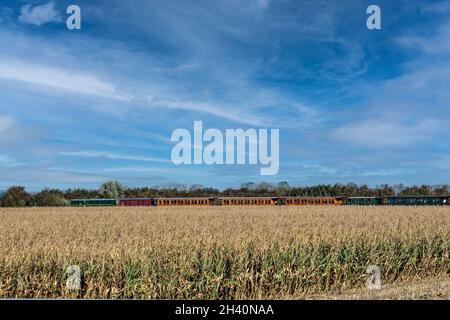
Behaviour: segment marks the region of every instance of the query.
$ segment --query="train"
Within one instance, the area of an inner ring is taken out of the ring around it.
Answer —
[[[91,206],[89,207],[102,206],[142,206],[153,207],[176,206],[325,206],[338,206],[340,205],[353,206],[441,206],[450,205],[450,196],[436,196],[424,197],[418,196],[400,197],[398,196],[386,197],[308,197],[274,196],[272,197],[202,197],[142,198],[108,199],[71,199],[71,206],[78,207]]]

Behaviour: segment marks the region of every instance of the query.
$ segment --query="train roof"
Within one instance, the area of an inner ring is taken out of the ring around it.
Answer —
[[[311,196],[282,196],[278,198],[283,198],[300,199],[324,199],[341,198],[346,198],[343,196],[321,196],[317,197]]]
[[[118,199],[107,198],[103,198],[99,199],[95,198],[92,198],[88,199],[72,199],[69,201],[94,201],[92,200],[99,201],[115,201]]]
[[[252,196],[248,197],[246,196],[240,197],[236,196],[234,196],[229,197],[216,197],[219,199],[270,199],[279,198],[276,196],[259,196],[261,197],[256,196]]]
[[[345,198],[352,199],[379,199],[383,197],[377,196],[372,196],[370,197],[347,197]]]
[[[450,196],[389,196],[384,198],[396,198],[400,199],[415,198],[447,198]]]
[[[199,199],[213,199],[218,197],[156,197],[152,199],[159,199],[176,200],[182,200]]]

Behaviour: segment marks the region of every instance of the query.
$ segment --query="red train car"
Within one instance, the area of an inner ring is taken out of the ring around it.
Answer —
[[[130,199],[120,199],[119,202],[119,206],[153,206],[153,200],[150,198],[132,198]]]

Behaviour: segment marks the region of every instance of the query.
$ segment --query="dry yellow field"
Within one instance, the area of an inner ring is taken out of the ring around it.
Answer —
[[[0,297],[49,297],[115,298],[236,299],[298,299],[314,297],[355,297],[351,292],[357,292],[357,297],[370,298],[373,293],[366,290],[366,269],[371,265],[377,265],[381,271],[382,289],[411,284],[438,280],[440,286],[448,279],[450,272],[450,208],[446,207],[216,207],[190,208],[176,207],[154,208],[50,208],[0,209]],[[81,291],[69,290],[66,285],[66,268],[71,265],[78,265],[82,273]],[[386,298],[406,298],[400,293]],[[408,297],[421,297],[420,293],[411,295],[411,289]]]

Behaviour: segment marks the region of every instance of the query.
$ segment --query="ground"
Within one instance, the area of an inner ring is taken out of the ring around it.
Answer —
[[[51,297],[110,298],[241,299],[449,299],[450,249],[450,207],[360,207],[328,206],[306,207],[275,207],[174,207],[44,208],[0,209],[0,297],[46,298]],[[381,290],[371,290],[366,288],[368,266],[377,266],[380,270]],[[78,266],[80,270],[80,291],[73,287],[75,274],[68,272],[70,266]]]

